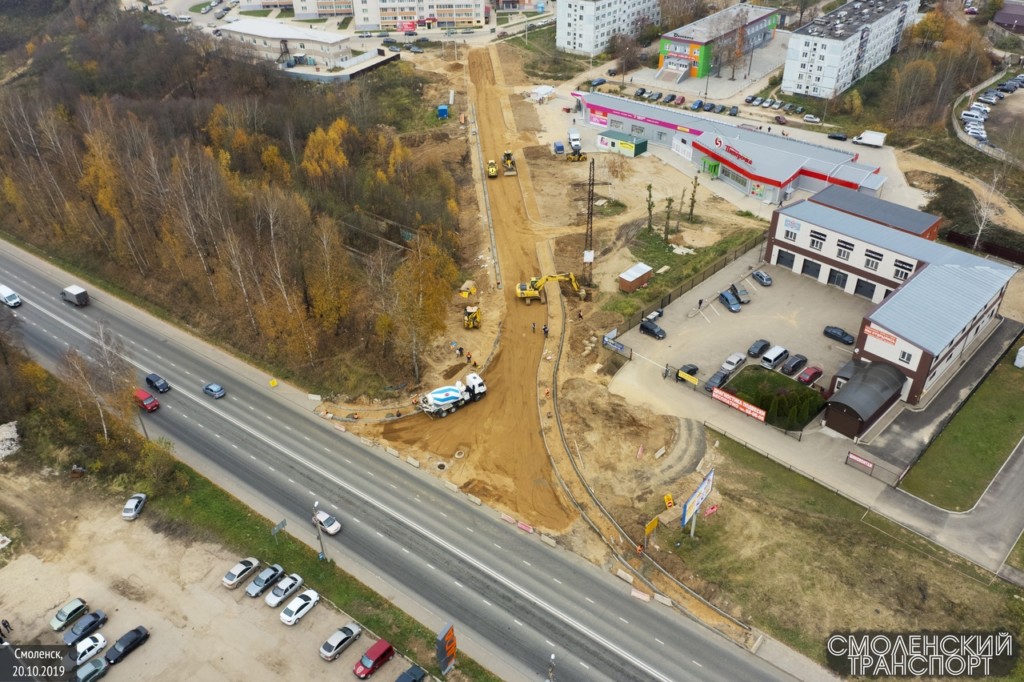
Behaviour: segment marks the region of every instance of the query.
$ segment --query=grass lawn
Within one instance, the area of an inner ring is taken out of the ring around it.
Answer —
[[[274,10],[267,9],[263,10],[246,10],[238,12],[242,15],[248,16],[263,17],[267,17]]]
[[[289,19],[294,18],[294,9],[281,9],[278,14],[276,18],[285,19]]]
[[[1024,381],[1021,377],[1021,371],[1013,366],[1014,352],[1004,357],[913,467],[900,486],[906,491],[950,511],[965,511],[974,505],[1024,434],[1024,422],[1021,418],[1020,407],[1024,402]]]
[[[799,431],[824,408],[825,401],[819,391],[799,383],[792,378],[756,365],[751,365],[743,369],[727,383],[726,388],[742,399],[766,411],[766,423],[786,430]]]
[[[705,506],[720,505],[715,515],[698,519],[694,541],[679,526],[658,529],[654,558],[672,565],[675,575],[718,605],[821,663],[825,662],[825,640],[833,632],[845,630],[919,631],[923,630],[982,631],[1008,626],[1018,637],[1024,611],[1021,593],[916,535],[869,513],[863,508],[782,467],[719,434],[709,433],[708,457],[716,469],[715,489]]]
[[[266,564],[280,563],[303,576],[305,583],[378,635],[387,639],[400,651],[410,654],[420,665],[428,667],[435,675],[439,673],[433,658],[435,634],[394,606],[389,601],[337,567],[336,563],[320,561],[316,552],[284,532],[274,537],[269,533],[275,524],[255,514],[247,507],[204,478],[181,466],[190,480],[187,492],[179,495],[152,499],[149,506],[167,520],[163,532],[192,537],[197,534],[237,550],[240,556],[256,556]],[[500,680],[460,652],[458,668],[465,679],[482,680]]]
[[[654,231],[649,231],[643,226],[628,247],[636,259],[650,266],[655,271],[666,265],[670,266],[669,270],[653,278],[649,285],[631,294],[616,293],[603,305],[603,309],[618,312],[626,317],[640,310],[646,305],[659,299],[691,277],[732,251],[751,243],[763,232],[759,228],[738,229],[726,235],[712,246],[701,248],[691,255],[677,255],[664,241],[659,223],[664,224],[664,207],[654,212]]]
[[[190,6],[188,11],[192,13],[201,13],[201,10],[209,4],[208,2],[204,2]]]

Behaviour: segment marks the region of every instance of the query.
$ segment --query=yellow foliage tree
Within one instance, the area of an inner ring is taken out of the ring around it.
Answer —
[[[345,119],[336,119],[326,131],[318,127],[308,138],[300,166],[311,184],[319,191],[325,190],[331,183],[340,178],[349,167],[349,161],[343,149],[344,138],[352,128]]]

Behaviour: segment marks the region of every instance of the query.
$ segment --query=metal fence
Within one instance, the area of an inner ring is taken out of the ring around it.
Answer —
[[[1024,265],[1024,250],[1001,244],[982,238],[979,242],[976,250],[974,244],[976,236],[971,236],[949,230],[944,238],[951,243],[986,253],[1017,264]]]
[[[681,283],[674,289],[662,296],[659,301],[628,317],[623,325],[626,330],[631,329],[639,324],[650,313],[665,307],[675,300],[692,290],[731,263],[755,248],[759,248],[767,238],[767,233],[762,233],[741,244]]]

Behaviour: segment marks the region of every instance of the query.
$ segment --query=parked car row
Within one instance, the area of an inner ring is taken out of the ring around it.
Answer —
[[[118,638],[102,657],[97,657],[107,646],[107,638],[98,631],[108,623],[108,615],[102,610],[91,611],[85,599],[75,598],[60,608],[50,623],[51,630],[58,633],[63,632],[62,643],[69,648],[64,661],[67,668],[75,671],[74,679],[78,682],[91,682],[105,676],[108,667],[123,661],[128,655],[148,640],[149,632],[144,626],[138,626]]]
[[[797,115],[803,115],[806,109],[802,106],[799,106],[793,103],[786,103],[781,100],[776,100],[772,98],[763,98],[752,95],[745,98],[744,102],[754,107],[758,107],[780,111]]]

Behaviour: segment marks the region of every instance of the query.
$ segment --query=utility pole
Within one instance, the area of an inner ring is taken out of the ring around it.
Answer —
[[[319,502],[314,500],[313,511],[313,522],[316,529],[321,551],[320,550],[319,560],[324,561],[326,557],[325,549],[320,525],[317,518]]]
[[[555,654],[551,653],[550,660],[548,667],[546,682],[555,682]]]

